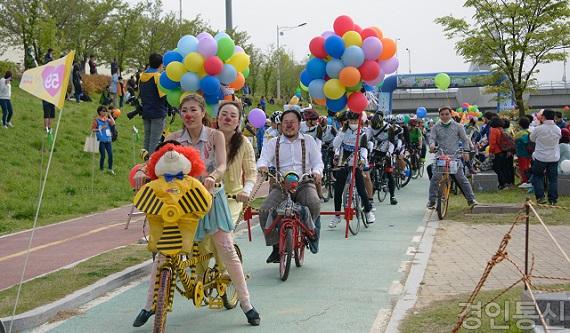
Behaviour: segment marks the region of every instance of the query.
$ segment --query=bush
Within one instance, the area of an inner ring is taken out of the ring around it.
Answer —
[[[0,61],[0,76],[3,77],[6,71],[10,70],[12,72],[13,78],[18,79],[21,77],[21,73],[17,64],[9,61]]]
[[[83,74],[82,77],[83,85],[83,89],[88,95],[92,95],[95,93],[99,94],[109,86],[111,81],[111,77],[106,75],[98,75],[100,74],[91,75]]]

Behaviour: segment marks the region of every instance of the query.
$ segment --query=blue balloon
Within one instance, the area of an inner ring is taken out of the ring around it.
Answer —
[[[342,54],[342,59],[343,63],[347,66],[352,66],[357,68],[361,66],[365,60],[365,56],[363,50],[359,47],[354,45],[347,48],[346,48],[343,55]]]
[[[345,67],[343,62],[341,60],[337,59],[332,59],[326,63],[326,72],[329,77],[332,78],[338,79],[339,75],[339,72]]]
[[[418,107],[416,111],[416,113],[417,117],[422,118],[426,117],[427,115],[427,109],[424,107]]]
[[[309,93],[312,98],[320,99],[325,98],[324,94],[323,89],[325,82],[323,79],[316,79],[311,81],[308,87],[308,89]]]
[[[337,35],[333,35],[325,39],[325,49],[326,51],[331,57],[339,59],[343,54],[345,50],[345,45],[343,39]]]
[[[312,79],[310,75],[307,70],[303,70],[300,75],[300,80],[303,85],[307,87],[308,87]]]
[[[309,60],[306,66],[306,70],[312,79],[323,79],[326,74],[326,63],[322,59],[316,58],[312,58],[314,59]]]
[[[180,84],[182,91],[192,91],[194,92],[200,89],[200,79],[198,75],[192,72],[186,72],[182,77],[180,81]]]
[[[167,77],[166,72],[162,72],[160,76],[159,82],[161,86],[168,90],[175,89],[180,87],[180,83],[178,82],[173,81]]]
[[[339,99],[334,100],[326,98],[326,105],[329,110],[336,112],[340,111],[345,108],[347,103],[347,99],[346,95],[344,95]]]
[[[218,103],[219,99],[219,94],[215,93],[217,94],[211,94],[213,95],[208,94],[204,94],[204,98],[207,104],[214,104]]]
[[[214,38],[217,42],[219,39],[226,38],[230,38],[231,40],[231,38],[227,33],[223,32],[218,32],[214,37]]]
[[[229,84],[235,81],[237,77],[237,72],[234,66],[229,64],[224,64],[222,70],[217,76],[221,82],[221,83],[225,84]]]
[[[200,88],[204,94],[209,95],[216,95],[216,99],[220,88],[220,83],[219,79],[213,76],[208,75],[201,79],[200,84]],[[208,103],[211,104],[213,103]]]
[[[178,50],[178,51],[182,56],[186,56],[188,53],[197,51],[198,47],[198,42],[197,38],[191,35],[186,35],[179,39],[177,46]]]
[[[365,90],[366,91],[374,91],[374,87],[369,85],[365,83],[364,82],[362,86]]]
[[[174,61],[181,62],[183,62],[183,56],[179,53],[175,51],[168,51],[164,54],[163,59],[163,66],[165,67],[170,63]]]

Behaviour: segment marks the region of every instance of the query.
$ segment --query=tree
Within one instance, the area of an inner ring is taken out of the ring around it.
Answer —
[[[458,39],[455,45],[457,52],[468,61],[473,63],[490,65],[494,71],[507,77],[506,83],[513,96],[520,115],[524,115],[526,109],[523,98],[524,92],[529,89],[534,79],[539,64],[545,64],[555,61],[562,61],[565,57],[565,52],[561,49],[570,45],[570,8],[566,0],[467,0],[463,5],[474,9],[475,13],[470,22],[463,18],[458,18],[451,15],[437,18],[436,22],[444,27],[445,34],[448,39]]]

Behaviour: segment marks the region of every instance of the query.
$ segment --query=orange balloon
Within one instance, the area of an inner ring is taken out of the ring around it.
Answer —
[[[313,100],[315,104],[322,106],[325,106],[326,104],[326,99],[322,98],[324,99],[318,99],[314,98]]]
[[[339,79],[341,83],[342,84],[346,87],[351,87],[356,85],[360,82],[361,78],[360,72],[357,68],[349,66],[347,66],[340,71],[339,75]]]
[[[373,27],[369,27],[376,31],[377,34],[379,39],[382,39],[383,37],[383,33],[380,28],[379,28],[375,26],[371,26]]]
[[[393,57],[396,53],[396,43],[393,39],[387,38],[382,38],[383,51],[378,59],[381,60],[387,60]]]
[[[236,80],[228,85],[229,87],[235,89],[233,90],[237,90],[241,89],[244,85],[245,83],[245,78],[241,72],[239,72],[238,71]]]
[[[224,95],[224,100],[227,101],[231,101],[233,100],[233,96],[231,95],[226,95],[225,97]]]

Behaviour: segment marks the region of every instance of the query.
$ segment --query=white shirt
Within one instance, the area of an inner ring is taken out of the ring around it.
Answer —
[[[349,128],[345,132],[341,130],[337,134],[337,135],[333,141],[333,146],[336,154],[341,157],[341,164],[352,165],[354,160],[354,155],[355,147],[362,144],[364,138],[366,138],[366,134],[363,132],[361,132],[361,137],[358,143],[356,141],[356,131]],[[368,151],[365,146],[359,146],[359,159],[364,161],[365,166],[367,163]]]
[[[555,124],[553,120],[545,120],[543,124],[536,127],[534,131],[530,133],[530,141],[536,142],[535,149],[533,153],[533,159],[543,162],[558,162],[560,158],[560,154],[559,141],[561,137],[561,129]]]
[[[322,142],[321,140],[317,138],[317,135],[318,125],[313,126],[312,128],[308,127],[308,126],[304,120],[302,123],[301,121],[299,132],[303,134],[311,136],[315,141],[316,142],[319,149],[320,150],[322,146]]]
[[[10,81],[9,81],[4,78],[0,78],[0,99],[8,99],[8,101],[11,97],[11,86]]]
[[[306,152],[305,163],[305,172],[310,173],[316,173],[322,176],[322,171],[324,167],[322,160],[321,152],[314,139],[310,136],[299,133],[297,137],[291,140],[282,135],[276,138],[271,139],[268,143],[264,144],[262,150],[261,155],[257,163],[258,168],[262,167],[277,166],[275,158],[275,152],[277,140],[280,140],[280,149],[279,154],[280,164],[279,168],[281,173],[285,174],[290,171],[294,171],[299,175],[303,174],[302,159],[302,154],[301,139],[305,139],[305,148]]]

